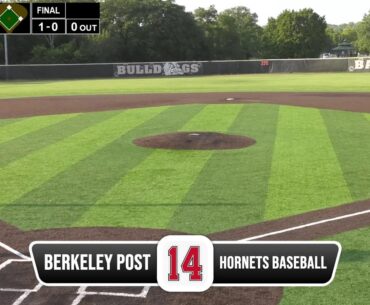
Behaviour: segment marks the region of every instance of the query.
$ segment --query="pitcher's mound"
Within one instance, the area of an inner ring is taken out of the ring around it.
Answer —
[[[212,132],[179,132],[175,133],[165,134],[142,138],[134,140],[134,144],[142,147],[153,148],[187,150],[213,150],[236,149],[244,148],[252,145],[256,143],[255,140],[247,137],[235,135],[230,135]]]

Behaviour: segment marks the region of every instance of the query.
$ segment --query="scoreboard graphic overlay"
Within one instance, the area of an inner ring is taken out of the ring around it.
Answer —
[[[124,242],[49,242],[41,241],[30,244],[30,251],[36,276],[41,284],[47,286],[159,286],[164,290],[170,292],[204,292],[212,286],[230,287],[235,286],[325,286],[330,284],[334,279],[341,252],[341,245],[336,242],[236,242],[222,241],[212,242],[205,236],[178,235],[165,237],[158,242],[134,242],[130,241]]]
[[[40,35],[44,34],[75,35],[82,35],[87,34],[91,35],[100,33],[100,3],[0,3],[0,34],[31,34]]]

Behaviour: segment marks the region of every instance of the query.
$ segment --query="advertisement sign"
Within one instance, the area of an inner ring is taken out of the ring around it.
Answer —
[[[196,62],[167,62],[163,63],[147,63],[119,64],[115,66],[114,77],[130,77],[153,76],[176,76],[197,75],[201,74],[202,70],[202,63]]]

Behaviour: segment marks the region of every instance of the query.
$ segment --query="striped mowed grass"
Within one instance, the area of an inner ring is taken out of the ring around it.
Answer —
[[[92,113],[61,115],[16,119],[0,120],[0,219],[24,229],[37,229],[61,227],[125,227],[164,228],[192,233],[204,234],[337,205],[370,198],[370,165],[367,161],[370,154],[370,116],[366,114],[273,105],[250,104],[246,105],[184,105]],[[244,149],[220,151],[183,151],[148,149],[135,146],[132,142],[136,138],[176,131],[210,131],[244,135],[256,139],[256,145]]]

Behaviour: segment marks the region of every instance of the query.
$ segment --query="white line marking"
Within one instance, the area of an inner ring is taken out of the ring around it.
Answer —
[[[76,305],[80,304],[80,303],[84,298],[86,295],[85,293],[87,288],[86,286],[82,286],[78,289],[77,294],[78,294],[76,298],[73,301],[71,305]]]
[[[145,286],[147,287],[144,287],[141,293],[141,297],[144,298],[146,298],[148,294],[151,287],[149,286]]]
[[[37,286],[33,289],[25,289],[9,288],[0,288],[0,291],[5,292],[20,292],[18,293],[27,292],[36,292],[42,287],[38,288],[38,286]]]
[[[19,305],[32,293],[38,292],[41,288],[42,286],[43,285],[39,284],[32,290],[29,290],[25,292],[16,300],[15,301],[12,305]]]
[[[100,292],[88,291],[83,294],[88,295],[95,295],[108,296],[121,297],[140,298],[145,298],[148,292],[148,289],[146,289],[151,287],[144,287],[140,294],[128,293],[123,293],[105,292]]]
[[[0,292],[15,292],[20,293],[29,292],[33,292],[33,290],[31,289],[22,289],[6,288],[0,288]]]
[[[0,265],[0,271],[10,264],[14,262],[29,262],[28,260],[20,259],[10,259],[6,261]]]
[[[0,248],[2,248],[23,259],[31,261],[31,258],[23,254],[9,246],[1,242],[0,243]]]
[[[145,296],[143,297],[140,292],[140,294],[121,293],[108,292],[88,292],[84,293],[85,297],[87,295],[96,296],[94,295],[107,296],[120,297],[137,298],[145,298]]]
[[[0,270],[4,269],[5,267],[12,263],[12,260],[10,259],[6,261],[0,265]]]
[[[366,210],[359,212],[345,215],[327,219],[310,223],[285,229],[260,235],[255,236],[240,240],[241,241],[249,241],[256,240],[267,237],[277,235],[306,228],[316,226],[322,224],[336,221],[350,218],[367,214],[370,214],[370,210]]]
[[[102,292],[87,291],[85,290],[89,287],[85,286],[81,286],[83,287],[80,287],[77,293],[78,295],[73,301],[71,305],[79,305],[82,300],[87,296],[97,296],[95,295],[104,296],[122,297],[135,298],[146,298],[149,292],[150,288],[149,286],[143,287],[142,292],[141,290],[140,294],[125,293]]]

